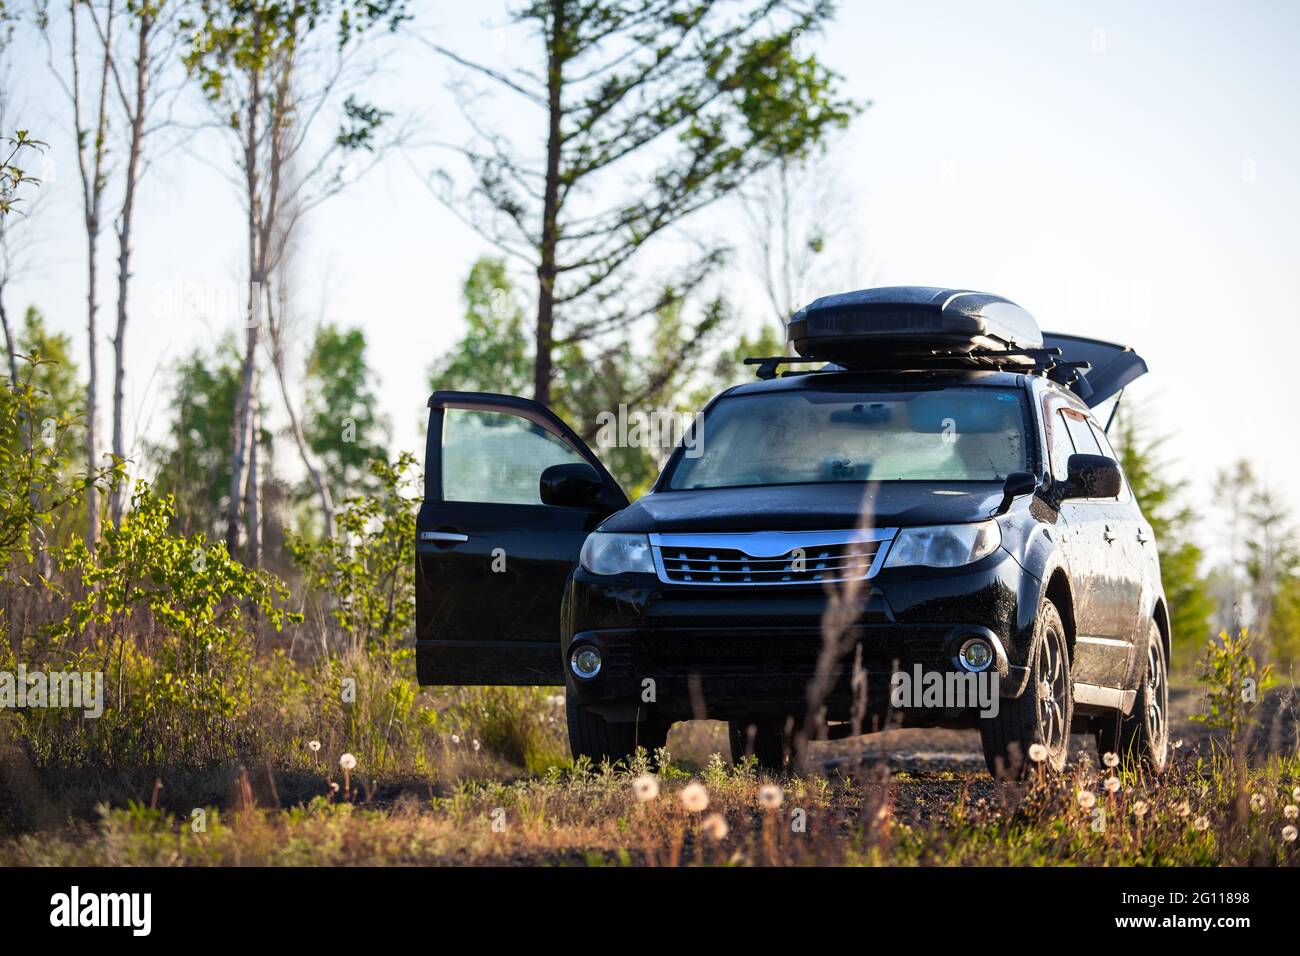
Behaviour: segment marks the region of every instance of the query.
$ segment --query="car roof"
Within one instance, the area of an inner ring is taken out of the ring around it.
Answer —
[[[927,369],[923,370],[835,370],[786,374],[770,379],[747,382],[727,390],[722,395],[742,395],[831,388],[860,387],[864,389],[910,387],[987,386],[1027,388],[1030,377],[1022,373],[979,369]]]

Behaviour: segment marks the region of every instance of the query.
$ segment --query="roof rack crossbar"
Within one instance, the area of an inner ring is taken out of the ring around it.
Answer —
[[[806,364],[816,361],[798,356],[779,356],[775,357],[745,357],[742,364],[759,366],[756,374],[759,379],[764,380],[774,379],[777,375],[779,366],[783,364]]]

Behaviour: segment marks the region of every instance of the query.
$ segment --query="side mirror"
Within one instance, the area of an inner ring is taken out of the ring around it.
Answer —
[[[1106,456],[1087,454],[1074,454],[1069,457],[1067,464],[1068,480],[1063,498],[1114,498],[1120,494],[1122,480],[1118,464]]]
[[[1038,478],[1030,472],[1011,472],[1005,480],[1002,500],[993,515],[1003,515],[1009,508],[1014,499],[1034,492],[1038,486]]]
[[[591,465],[581,462],[552,465],[542,472],[539,482],[539,492],[542,503],[556,506],[590,508],[598,508],[604,503],[604,484],[596,470]]]

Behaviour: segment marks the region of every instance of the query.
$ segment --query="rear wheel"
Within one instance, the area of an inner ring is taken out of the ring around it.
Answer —
[[[1123,760],[1140,760],[1157,773],[1167,766],[1169,749],[1168,726],[1168,666],[1162,636],[1154,620],[1148,626],[1143,674],[1131,713],[1127,715],[1119,714],[1098,721],[1095,729],[1099,754],[1115,753]]]
[[[1036,640],[1028,685],[1018,698],[1000,698],[998,714],[980,721],[981,736],[987,767],[994,777],[1022,777],[1028,774],[1038,755],[1049,771],[1063,771],[1068,753],[1069,731],[1073,713],[1073,704],[1069,654],[1063,625],[1057,607],[1049,600],[1044,600],[1039,611]]]
[[[569,742],[574,760],[584,755],[597,765],[607,760],[611,763],[628,762],[638,747],[644,748],[653,760],[656,751],[665,746],[670,725],[655,715],[642,715],[637,721],[625,722],[608,721],[577,702],[571,693],[566,698],[566,711]]]
[[[755,757],[761,769],[779,771],[783,769],[789,748],[783,720],[763,719],[741,719],[729,721],[729,736],[733,763],[737,763],[749,756]]]

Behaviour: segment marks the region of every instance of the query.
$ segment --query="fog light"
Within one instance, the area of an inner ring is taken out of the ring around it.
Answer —
[[[972,638],[964,643],[961,647],[958,655],[961,665],[967,670],[973,672],[981,672],[987,669],[992,663],[994,659],[993,649],[988,642],[981,638]]]
[[[576,676],[583,679],[590,679],[595,677],[601,669],[602,661],[599,653],[593,646],[585,645],[573,650],[570,659],[570,668]]]

